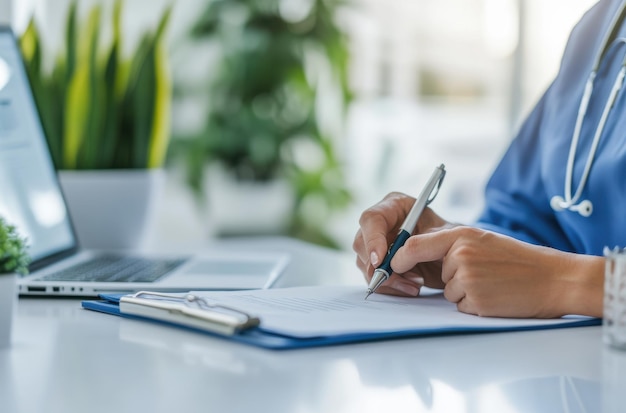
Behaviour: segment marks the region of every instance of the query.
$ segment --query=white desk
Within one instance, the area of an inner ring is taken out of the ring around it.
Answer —
[[[278,352],[258,349],[195,333],[110,316],[81,309],[79,300],[29,298],[20,300],[12,348],[0,351],[0,412],[82,413],[87,412],[266,412],[270,413],[359,412],[498,412],[601,412],[603,400],[605,412],[626,412],[626,353],[613,352],[601,344],[601,327],[525,332],[432,337]],[[302,285],[316,283],[362,283],[351,254],[341,254],[291,240],[272,239],[257,243],[264,249],[291,251],[294,258],[279,286]],[[258,245],[253,242],[229,241],[230,245]]]

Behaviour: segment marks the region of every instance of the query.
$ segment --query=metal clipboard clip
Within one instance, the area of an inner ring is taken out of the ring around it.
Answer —
[[[185,294],[173,294],[145,291],[140,291],[135,294],[124,296],[120,299],[120,311],[125,314],[135,315],[200,329],[224,335],[233,335],[240,332],[260,325],[260,319],[238,309],[223,305],[209,302],[207,298],[189,293]]]

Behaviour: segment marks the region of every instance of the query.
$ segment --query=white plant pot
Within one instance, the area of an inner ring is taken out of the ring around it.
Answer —
[[[4,274],[0,274],[0,348],[5,348],[10,346],[11,342],[13,324],[13,320],[15,316],[17,304],[17,300],[16,275],[13,273],[6,273]]]
[[[120,170],[59,171],[59,178],[81,246],[92,249],[140,249],[146,241],[153,224],[156,206],[160,200],[164,184],[165,172],[160,169],[130,169]]]
[[[293,190],[287,180],[277,180],[266,182],[239,181],[221,167],[214,165],[208,169],[205,189],[207,196],[208,212],[209,218],[214,234],[219,236],[240,235],[263,235],[284,233],[288,226],[294,201]]]

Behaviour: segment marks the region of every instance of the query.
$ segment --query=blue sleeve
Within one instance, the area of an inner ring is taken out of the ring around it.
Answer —
[[[573,248],[559,225],[550,206],[550,197],[545,190],[542,177],[540,131],[542,117],[546,100],[551,90],[548,90],[524,123],[488,182],[485,192],[485,208],[475,226],[514,237],[520,240],[539,245],[548,246],[571,252]]]

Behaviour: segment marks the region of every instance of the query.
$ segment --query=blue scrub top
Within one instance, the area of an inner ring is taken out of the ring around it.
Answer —
[[[585,84],[612,19],[618,12],[621,0],[601,0],[585,14],[572,32],[565,50],[558,75],[524,123],[488,183],[486,190],[486,207],[478,221],[478,226],[532,243],[578,253],[602,255],[603,247],[626,247],[626,84],[622,88],[610,113],[598,146],[588,179],[580,200],[588,199],[594,204],[591,217],[583,217],[576,212],[567,210],[556,213],[550,206],[550,200],[555,195],[564,196],[564,186],[567,161],[577,115]],[[595,131],[609,94],[626,53],[626,44],[618,39],[626,39],[626,23],[622,22],[616,36],[601,61],[587,113],[584,119],[574,165],[571,192],[573,196],[581,179]]]

